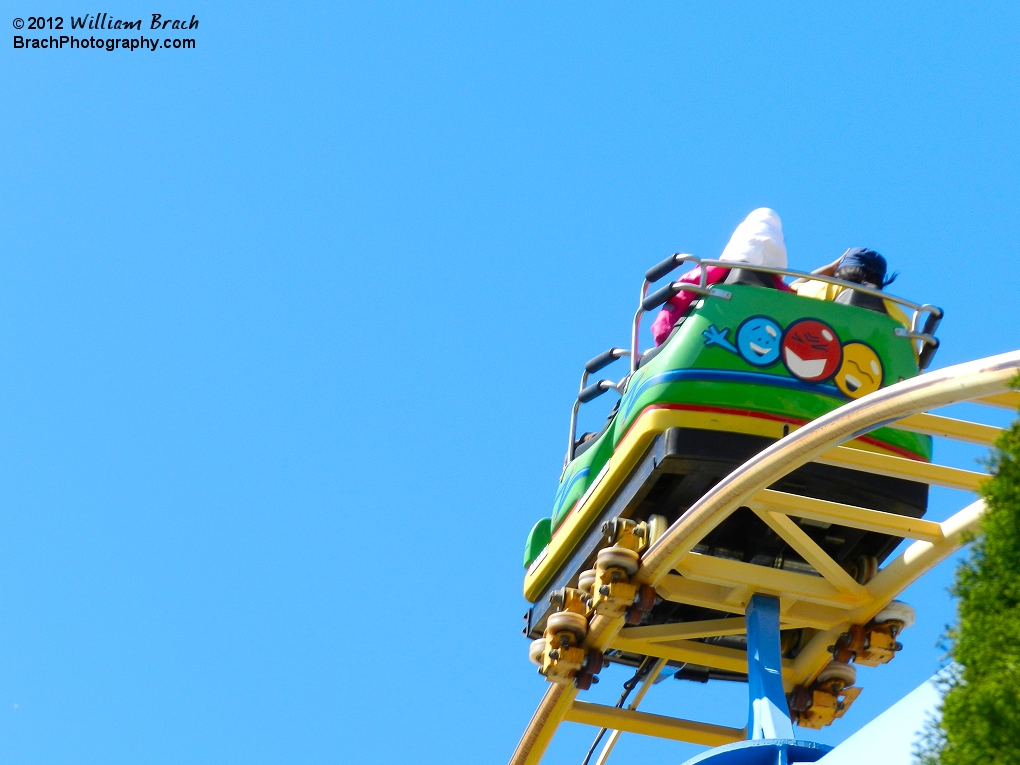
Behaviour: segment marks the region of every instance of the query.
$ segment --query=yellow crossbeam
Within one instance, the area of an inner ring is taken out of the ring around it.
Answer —
[[[892,535],[934,542],[942,538],[942,529],[939,523],[848,505],[771,490],[764,490],[759,492],[749,504],[752,508],[773,510],[798,517]]]
[[[627,710],[636,710],[648,690],[656,683],[660,673],[666,664],[666,660],[658,659],[643,680],[634,697],[628,704]],[[595,765],[605,765],[621,734],[620,730],[612,730],[597,759]]]
[[[744,730],[657,715],[648,713],[605,706],[575,700],[571,709],[567,712],[565,720],[601,728],[613,729],[631,733],[713,747],[742,740],[747,737]]]
[[[847,618],[847,610],[808,602],[798,601],[792,603],[781,612],[781,629],[807,627],[820,630],[827,630],[836,625],[844,623]]]
[[[731,601],[729,597],[735,587],[714,584],[688,579],[676,574],[667,574],[655,587],[658,595],[668,601],[681,603],[743,615],[746,608],[747,602]]]
[[[966,539],[978,529],[984,508],[984,500],[978,500],[941,523],[943,537],[934,542],[916,541],[893,560],[888,562],[866,586],[872,597],[869,603],[860,606],[847,614],[847,620],[842,623],[834,622],[831,628],[817,634],[801,649],[793,663],[793,676],[798,683],[811,680],[831,658],[828,648],[850,624],[864,624],[901,592],[916,581],[925,573],[958,550]]]
[[[676,574],[669,574],[656,585],[656,593],[665,600],[743,615],[752,590],[747,586],[731,587],[691,580]],[[783,628],[806,627],[825,630],[846,620],[846,605],[835,607],[809,602],[803,602],[788,596],[782,598],[784,605],[782,614]]]
[[[974,403],[980,403],[1007,409],[1015,411],[1020,409],[1020,392],[1009,391],[974,399]]]
[[[689,553],[674,568],[686,578],[709,583],[732,586],[743,585],[759,593],[810,601],[838,607],[851,608],[857,605],[857,596],[840,591],[822,577],[796,573],[713,556]]]
[[[930,414],[923,413],[911,415],[900,420],[894,425],[898,429],[987,446],[991,446],[1003,431],[1001,428]]]
[[[849,595],[859,602],[867,598],[867,591],[859,584],[799,526],[785,515],[758,508],[751,508],[808,563],[838,590]]]
[[[747,673],[746,651],[738,650],[694,641],[682,640],[659,642],[628,638],[621,633],[612,641],[612,648],[639,655],[657,657],[676,662],[694,664],[732,672]]]
[[[819,463],[845,467],[891,477],[926,483],[947,488],[969,491],[975,491],[981,483],[990,478],[987,474],[918,461],[900,457],[839,446],[814,459]]]
[[[722,619],[707,620],[626,628],[621,631],[621,636],[635,639],[646,640],[651,642],[744,634],[746,630],[746,620],[742,618],[726,618]]]

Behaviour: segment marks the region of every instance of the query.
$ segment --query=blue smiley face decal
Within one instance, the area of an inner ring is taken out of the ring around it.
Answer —
[[[754,316],[747,319],[739,326],[736,336],[736,345],[740,355],[747,362],[755,366],[767,366],[779,360],[780,354],[780,343],[782,336],[782,329],[773,319],[763,316]]]

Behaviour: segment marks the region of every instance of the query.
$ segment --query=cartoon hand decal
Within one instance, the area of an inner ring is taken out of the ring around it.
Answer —
[[[729,329],[719,329],[712,325],[702,333],[705,338],[705,346],[717,345],[727,350],[732,353],[740,355],[737,349],[728,339]]]

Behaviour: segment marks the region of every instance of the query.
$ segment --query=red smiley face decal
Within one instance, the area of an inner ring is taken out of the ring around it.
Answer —
[[[785,365],[789,372],[799,379],[810,382],[820,382],[833,376],[839,368],[841,359],[841,344],[836,332],[828,325],[818,320],[808,319],[796,322],[788,327],[782,341],[782,357]]]

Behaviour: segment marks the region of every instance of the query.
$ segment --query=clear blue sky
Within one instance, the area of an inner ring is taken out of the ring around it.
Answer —
[[[582,360],[624,341],[643,270],[675,250],[714,256],[749,209],[770,205],[783,216],[792,267],[812,269],[857,244],[878,248],[902,274],[893,291],[946,307],[938,366],[1020,347],[1018,13],[1016,5],[858,4],[851,10],[804,5],[531,3],[191,4],[111,3],[99,8],[3,3],[7,35],[14,17],[107,11],[114,18],[199,17],[195,51],[14,51],[11,36],[3,53],[0,176],[0,751],[4,763],[473,763],[506,761],[543,690],[519,633],[522,543],[530,525],[550,509]],[[846,720],[824,735],[837,742],[929,676],[939,663],[938,634],[952,615],[946,566],[910,595],[923,614],[891,667],[862,672],[866,690]],[[648,696],[647,709],[741,724],[743,700],[670,680]],[[616,763],[681,762],[693,748],[624,738]],[[578,763],[593,731],[565,727],[549,762]],[[608,670],[598,698],[615,695],[624,675]],[[960,506],[936,497],[935,518]]]

